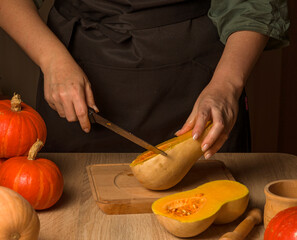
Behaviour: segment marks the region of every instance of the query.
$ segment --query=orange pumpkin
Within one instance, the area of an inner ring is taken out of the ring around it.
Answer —
[[[276,214],[271,220],[268,224],[264,234],[264,240],[296,240],[297,238],[297,206],[293,207],[291,207],[283,210]]]
[[[54,205],[61,197],[63,190],[63,177],[59,169],[56,164],[49,160],[44,158],[36,158],[36,155],[43,145],[42,141],[38,140],[30,149],[28,157],[22,156],[11,158],[5,161],[0,168],[0,185],[11,189],[17,192],[21,195],[32,205],[34,209],[39,210],[46,209]]]
[[[47,134],[46,126],[44,121],[37,111],[36,112],[33,108],[22,102],[19,94],[15,94],[11,100],[0,100],[0,158],[9,158],[17,156],[27,155],[30,148],[36,140],[37,138],[44,142],[45,142]]]

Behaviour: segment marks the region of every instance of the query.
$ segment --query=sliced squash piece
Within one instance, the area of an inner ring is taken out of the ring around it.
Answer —
[[[174,194],[156,200],[152,205],[152,210],[155,215],[162,226],[175,236],[182,237],[192,237],[197,235],[206,230],[212,223],[221,224],[229,223],[233,221],[243,214],[247,207],[249,199],[249,192],[248,188],[239,182],[227,180],[219,180],[215,181],[212,181],[199,186],[195,189]]]

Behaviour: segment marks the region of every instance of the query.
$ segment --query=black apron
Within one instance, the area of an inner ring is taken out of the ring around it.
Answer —
[[[217,31],[207,15],[210,4],[210,0],[167,0],[163,1],[149,0],[57,0],[49,14],[48,25],[64,44],[87,75],[92,87],[96,104],[99,108],[102,116],[154,145],[173,137],[175,132],[181,128],[189,115],[198,96],[210,80],[224,48],[218,37]],[[57,113],[49,107],[44,99],[43,88],[43,76],[41,75],[37,97],[37,109],[45,120],[48,130],[48,137],[43,151],[52,152],[141,152],[145,150],[100,125],[92,125],[91,133],[83,133],[78,122],[70,123],[65,119],[59,117]],[[240,98],[238,119],[231,133],[230,137],[221,150],[225,152],[245,152],[250,150],[248,113],[245,106],[245,94]]]

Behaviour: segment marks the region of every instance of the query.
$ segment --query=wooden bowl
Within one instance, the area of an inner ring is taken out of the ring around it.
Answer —
[[[269,222],[278,212],[290,207],[297,206],[297,179],[288,179],[286,180],[278,180],[270,183],[265,186],[264,191],[266,197],[266,201],[264,209],[264,227],[265,229]]]

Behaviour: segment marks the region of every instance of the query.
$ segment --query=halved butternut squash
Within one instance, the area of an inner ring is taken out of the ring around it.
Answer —
[[[199,186],[195,189],[174,194],[156,200],[152,205],[152,211],[156,216],[161,225],[165,227],[172,234],[179,237],[190,237],[195,236],[204,231],[213,223],[220,224],[228,223],[233,221],[243,214],[247,207],[249,199],[249,192],[248,188],[239,182],[227,180],[218,180],[216,181],[212,181]]]

